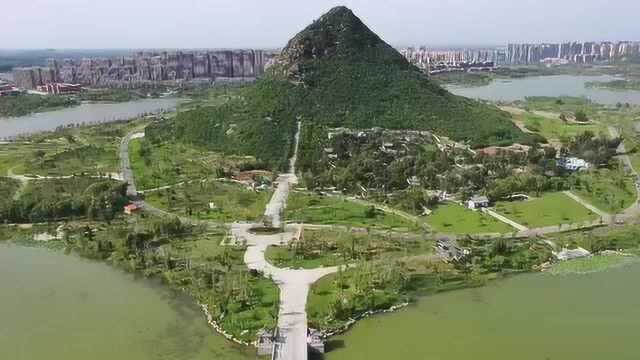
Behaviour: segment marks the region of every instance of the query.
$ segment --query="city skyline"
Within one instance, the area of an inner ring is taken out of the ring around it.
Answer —
[[[426,3],[416,0],[395,1],[391,9],[387,4],[359,0],[343,1],[325,0],[303,5],[289,0],[273,2],[246,1],[231,3],[216,1],[186,0],[181,2],[141,0],[128,1],[114,0],[107,3],[92,3],[82,0],[25,0],[4,5],[3,10],[12,16],[3,19],[4,25],[16,31],[0,40],[0,49],[149,49],[278,48],[284,46],[284,42],[319,13],[328,10],[332,5],[343,4],[350,6],[385,40],[397,47],[425,44],[436,46],[492,46],[509,43],[581,41],[607,41],[640,39],[640,30],[635,24],[635,14],[640,13],[640,3],[620,0],[603,5],[601,1],[591,0],[584,1],[568,0],[561,3],[549,0],[525,1],[515,4],[506,0],[478,0],[471,5],[460,0]],[[48,27],[57,31],[41,31]]]

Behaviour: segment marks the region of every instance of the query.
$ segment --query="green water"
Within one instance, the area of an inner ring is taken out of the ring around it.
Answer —
[[[333,339],[329,345],[336,348],[325,356],[327,360],[367,360],[414,359],[437,360],[609,360],[640,360],[640,343],[638,335],[640,331],[640,264],[636,264],[587,275],[556,276],[545,274],[525,275],[494,283],[484,288],[456,291],[425,298],[415,306],[397,313],[373,317],[358,324],[346,335]]]
[[[43,249],[26,248],[0,244],[0,359],[15,360],[121,360],[209,360],[218,359],[231,360],[250,359],[255,358],[216,334],[206,324],[200,311],[186,298],[174,295],[147,281],[139,280],[107,265]]]

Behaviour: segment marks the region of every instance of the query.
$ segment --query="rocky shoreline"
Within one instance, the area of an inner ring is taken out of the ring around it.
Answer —
[[[323,338],[327,338],[333,336],[342,334],[349,330],[356,323],[361,320],[377,314],[394,312],[408,306],[410,304],[407,302],[396,305],[394,305],[386,309],[377,310],[373,310],[367,311],[349,319],[345,324],[337,328],[327,332],[323,332]]]
[[[252,346],[256,347],[256,342],[249,343],[236,338],[232,335],[228,333],[215,321],[210,313],[206,304],[202,304],[198,302],[198,304],[202,310],[208,323],[215,331],[229,340],[238,344],[246,346]]]

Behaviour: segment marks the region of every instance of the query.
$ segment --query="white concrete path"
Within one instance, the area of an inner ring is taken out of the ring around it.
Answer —
[[[299,225],[288,226],[284,233],[273,235],[258,235],[250,233],[249,229],[256,224],[232,224],[232,234],[239,241],[245,240],[248,245],[244,258],[245,263],[249,269],[260,271],[265,277],[271,278],[278,286],[280,290],[280,302],[278,324],[280,338],[276,360],[307,360],[307,324],[306,303],[310,286],[321,278],[337,271],[338,267],[332,267],[303,270],[286,269],[275,267],[266,260],[265,253],[268,246],[286,244],[294,238]]]
[[[280,305],[278,319],[279,340],[277,340],[274,360],[308,360],[306,303],[310,286],[319,279],[338,270],[334,267],[300,270],[276,268],[265,259],[265,252],[268,246],[286,244],[296,237],[300,225],[293,225],[286,227],[283,233],[271,235],[260,235],[252,233],[248,230],[260,224],[234,223],[231,228],[234,239],[241,242],[246,241],[248,247],[244,257],[245,264],[251,269],[259,271],[266,277],[273,279],[280,289]],[[280,175],[275,183],[277,187],[265,211],[265,215],[271,217],[273,226],[278,228],[282,226],[284,219],[281,219],[282,210],[286,205],[290,187],[298,182],[295,173],[295,164],[297,156],[301,123],[298,122],[293,155],[289,163],[289,173]]]
[[[122,140],[120,145],[119,154],[121,164],[121,169],[122,173],[121,175],[122,179],[128,183],[127,195],[133,197],[137,197],[138,193],[136,188],[134,175],[130,165],[129,144],[131,140],[136,139],[143,138],[146,134],[143,132],[134,132],[126,135]]]
[[[483,208],[482,211],[491,216],[502,222],[503,222],[515,228],[520,231],[526,231],[530,229],[504,216],[499,214],[492,210],[487,208]]]
[[[589,210],[603,218],[605,222],[608,222],[611,215],[597,208],[578,196],[570,191],[563,191],[563,193]]]

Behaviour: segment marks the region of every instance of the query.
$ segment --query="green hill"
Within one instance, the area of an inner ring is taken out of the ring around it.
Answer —
[[[243,90],[239,98],[217,108],[203,108],[179,114],[174,123],[150,131],[151,135],[173,134],[180,140],[206,144],[214,149],[255,155],[270,165],[277,166],[285,164],[297,117],[306,124],[333,127],[411,129],[431,130],[461,141],[468,141],[474,146],[520,142],[528,143],[532,140],[511,123],[510,116],[494,107],[453,95],[430,80],[417,68],[375,34],[346,7],[336,7],[321,17],[291,39],[267,74],[253,86]]]

